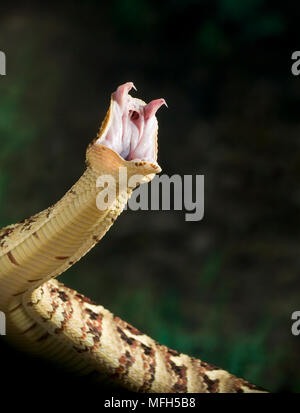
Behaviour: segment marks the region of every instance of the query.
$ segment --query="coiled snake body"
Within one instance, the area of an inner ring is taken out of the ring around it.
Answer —
[[[133,85],[129,82],[119,87],[112,95],[110,107],[97,137],[88,147],[86,155],[86,170],[78,181],[56,204],[24,221],[4,228],[0,233],[0,309],[5,312],[7,319],[7,338],[21,349],[47,358],[63,365],[75,373],[86,374],[92,372],[96,378],[112,381],[130,390],[142,392],[260,392],[257,387],[221,369],[163,346],[100,306],[93,303],[82,295],[57,282],[55,278],[70,267],[91,249],[105,234],[121,212],[137,183],[129,185],[130,178],[139,175],[141,183],[150,181],[160,169],[157,163],[157,134],[158,126],[155,114],[158,108],[165,103],[163,99],[155,100],[146,105],[143,101],[133,98],[128,94]],[[110,175],[116,180],[116,193],[107,208],[99,209],[95,202],[101,189],[97,183],[98,176]],[[119,181],[118,171],[121,167],[126,168],[128,181],[123,186]]]

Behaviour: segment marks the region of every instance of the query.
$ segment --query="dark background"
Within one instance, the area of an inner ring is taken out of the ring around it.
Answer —
[[[300,79],[291,74],[292,52],[300,49],[299,14],[293,3],[256,0],[168,0],[163,2],[144,0],[114,0],[107,4],[95,1],[62,2],[58,5],[0,5],[0,49],[7,55],[7,76],[0,76],[0,225],[4,226],[30,216],[58,200],[83,172],[86,146],[95,136],[109,104],[110,94],[121,83],[133,80],[139,91],[132,94],[147,101],[164,96],[170,108],[159,110],[159,163],[166,174],[205,174],[205,216],[201,222],[185,222],[183,211],[125,211],[98,246],[59,279],[67,285],[80,291],[164,344],[222,367],[274,392],[300,392],[300,338],[291,335],[291,313],[300,309],[299,205],[300,147]],[[17,377],[29,386],[50,384],[54,377],[67,387],[68,376],[41,362],[31,360],[11,349],[1,340],[0,357],[2,373],[12,381]]]

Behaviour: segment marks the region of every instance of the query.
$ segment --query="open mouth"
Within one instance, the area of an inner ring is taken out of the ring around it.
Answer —
[[[124,160],[131,161],[142,161],[157,164],[157,140],[158,124],[155,114],[160,107],[166,103],[164,99],[156,99],[147,104],[141,100],[134,98],[129,95],[129,91],[133,88],[135,89],[133,82],[128,82],[118,87],[112,95],[109,120],[107,126],[99,138],[95,143],[104,145],[118,153]]]

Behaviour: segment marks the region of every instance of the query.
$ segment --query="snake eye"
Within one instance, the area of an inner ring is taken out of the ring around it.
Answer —
[[[139,113],[135,111],[131,111],[131,110],[129,111],[130,119],[134,121],[139,119]]]

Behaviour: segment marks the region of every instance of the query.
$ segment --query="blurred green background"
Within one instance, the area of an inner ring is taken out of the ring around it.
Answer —
[[[205,174],[205,216],[201,222],[185,222],[183,211],[125,211],[100,244],[59,279],[67,285],[80,291],[164,344],[224,368],[272,391],[300,392],[300,338],[291,335],[291,313],[300,309],[300,257],[299,253],[300,155],[299,79],[291,74],[291,52],[300,49],[298,38],[299,11],[288,2],[253,0],[167,0],[163,2],[146,0],[114,0],[109,3],[77,0],[56,5],[0,5],[0,49],[7,55],[7,76],[0,76],[0,225],[4,226],[30,216],[58,200],[83,172],[86,146],[95,135],[109,105],[110,93],[121,83],[133,80],[139,91],[133,94],[146,100],[164,97],[170,107],[159,111],[159,163],[166,174]],[[17,369],[22,357],[11,352],[8,359]],[[2,362],[8,355],[1,351]]]

